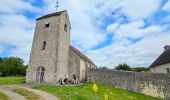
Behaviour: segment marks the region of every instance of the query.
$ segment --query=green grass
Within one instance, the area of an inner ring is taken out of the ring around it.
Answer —
[[[105,92],[106,93],[107,93],[109,100],[162,100],[162,99],[149,96],[143,94],[135,93],[130,91],[122,90],[124,89],[119,89],[104,85],[100,84],[96,84],[98,85],[98,91],[95,95],[92,91],[92,83],[88,83],[80,86],[65,86],[49,85],[38,85],[33,87],[33,88],[41,90],[46,91],[53,94],[58,97],[62,100],[103,100]]]
[[[4,85],[15,84],[24,83],[25,82],[25,78],[23,77],[0,77],[0,85]]]
[[[9,98],[4,94],[0,92],[0,100],[9,100]]]
[[[40,97],[32,92],[28,91],[24,89],[16,89],[12,90],[12,91],[21,95],[25,97],[26,99],[27,100],[41,100]]]

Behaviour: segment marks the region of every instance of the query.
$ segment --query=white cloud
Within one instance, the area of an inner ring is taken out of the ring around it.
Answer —
[[[161,4],[161,1],[159,0],[149,0],[145,1],[141,0],[123,0],[125,1],[121,3],[120,6],[121,7],[122,7],[121,11],[131,19],[134,20],[144,19],[149,17],[153,15],[159,8]]]
[[[149,26],[145,28],[143,28],[145,24],[143,20],[139,20],[141,21],[136,21],[126,24],[119,25],[121,26],[115,31],[115,35],[114,39],[130,38],[141,38],[148,35],[153,34],[157,35],[159,33],[166,29],[166,26],[152,25]]]
[[[170,1],[169,1],[161,8],[164,10],[168,12],[170,12]]]
[[[37,14],[41,13],[41,9],[34,6],[29,2],[21,0],[1,0],[0,3],[0,20],[1,18],[0,25],[0,35],[1,53],[6,53],[8,52],[4,50],[8,49],[6,47],[12,48],[8,53],[9,56],[16,56],[20,57],[24,59],[26,64],[28,63],[29,55],[30,55],[31,47],[33,36],[33,32],[35,25],[35,19],[30,19],[26,17],[26,16],[22,14],[26,12],[37,13]]]
[[[1,22],[0,23],[1,24],[0,27],[0,43],[4,49],[5,50],[5,47],[8,46],[13,46],[17,48],[13,48],[10,52],[9,50],[9,55],[12,56],[16,56],[20,57],[24,59],[26,64],[28,63],[28,61],[30,53],[31,47],[33,36],[33,27],[35,26],[33,21],[29,19],[28,20],[25,16],[21,15],[11,14],[7,14],[9,15],[0,15]],[[7,52],[6,51],[2,51],[5,52]],[[7,16],[9,17],[6,17]]]
[[[109,25],[108,25],[106,29],[107,32],[110,33],[114,32],[118,27],[120,24],[118,23],[114,23]]]
[[[165,45],[170,43],[170,39],[169,34],[170,36],[169,32],[165,32],[167,33],[163,33],[157,36],[152,36],[154,35],[148,36],[139,42],[135,44],[130,44],[125,46],[123,45],[125,41],[122,41],[123,44],[117,44],[117,42],[113,42],[110,46],[107,46],[103,48],[96,50],[89,50],[87,53],[87,55],[95,61],[98,66],[105,66],[105,65],[110,68],[114,68],[117,65],[121,63],[125,63],[129,64],[134,67],[144,66],[147,67],[163,52],[163,48]]]
[[[3,24],[0,27],[0,43],[13,45],[14,44],[20,44],[21,42],[25,42],[29,41],[29,43],[32,39],[32,33],[30,33],[30,30],[32,30],[34,26],[34,25],[33,21],[32,21],[28,19],[24,16],[20,15],[0,15],[0,19],[2,19],[0,23]],[[7,16],[9,17],[6,17]],[[9,18],[11,19],[8,19]]]
[[[139,0],[106,0],[108,1],[104,0],[101,2],[103,3],[99,2],[97,3],[101,3],[101,6],[97,7],[95,7],[97,8],[92,10],[94,15],[95,16],[99,17],[99,15],[102,19],[103,16],[107,16],[113,13],[113,12],[118,13],[120,13],[124,15],[130,19],[131,20],[136,20],[145,19],[150,17],[159,9],[161,4],[161,0],[145,0],[147,1]]]
[[[73,32],[72,34],[72,38],[71,40],[73,45],[77,47],[79,49],[85,51],[83,50],[88,50],[88,49],[93,47],[99,44],[100,43],[105,41],[106,36],[105,34],[97,33],[95,32],[97,31],[85,30],[87,31],[82,30],[78,30],[78,29],[74,31],[71,32]]]
[[[26,2],[22,0],[11,0],[13,1],[9,0],[1,0],[0,3],[0,13],[21,13],[21,11],[25,11],[25,10],[33,12],[40,12],[41,10],[36,7],[32,6],[29,2]]]

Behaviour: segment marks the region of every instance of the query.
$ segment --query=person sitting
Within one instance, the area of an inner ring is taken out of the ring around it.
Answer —
[[[65,77],[63,81],[64,84],[67,84],[68,82],[68,76],[66,74]]]
[[[73,84],[74,84],[78,83],[75,81],[77,81],[76,76],[76,74],[73,74]]]
[[[62,86],[63,82],[61,77],[57,83],[61,84]]]

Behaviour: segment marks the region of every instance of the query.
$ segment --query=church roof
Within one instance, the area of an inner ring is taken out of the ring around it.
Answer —
[[[96,65],[92,62],[94,61],[91,61],[88,57],[83,54],[77,49],[74,47],[70,45],[70,49],[72,50],[81,58],[94,65]]]
[[[150,65],[150,68],[158,66],[163,64],[170,63],[170,48],[169,50],[165,50],[154,62]]]
[[[64,11],[56,12],[48,14],[36,19],[37,20],[49,17],[62,14],[64,12],[68,12],[66,10],[62,10]]]

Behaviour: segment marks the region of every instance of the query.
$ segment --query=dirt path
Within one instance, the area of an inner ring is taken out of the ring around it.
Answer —
[[[5,86],[0,86],[0,92],[1,92],[7,95],[10,99],[11,100],[25,100],[25,97],[22,96],[11,91],[11,90],[16,89],[22,88],[29,91],[34,93],[42,98],[44,99],[42,100],[60,100],[58,98],[49,93],[43,91],[30,88],[30,86],[24,85],[3,85]]]
[[[9,90],[4,88],[0,88],[0,92],[1,92],[8,96],[10,100],[26,100],[26,98],[25,97],[13,92]]]

